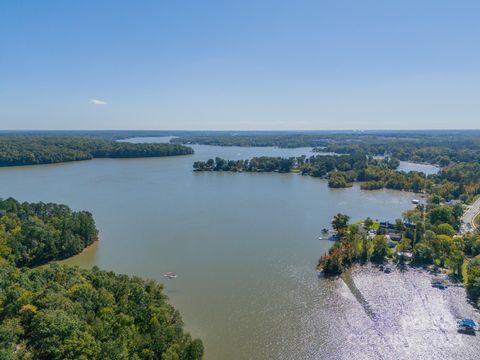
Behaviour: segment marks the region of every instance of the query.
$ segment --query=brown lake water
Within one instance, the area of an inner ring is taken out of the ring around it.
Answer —
[[[348,345],[349,333],[338,320],[342,308],[338,282],[319,279],[314,271],[318,258],[331,246],[330,242],[317,240],[322,228],[328,227],[332,216],[339,212],[349,214],[353,220],[371,218],[393,220],[411,206],[412,194],[392,191],[361,191],[357,186],[347,189],[329,189],[325,180],[293,174],[197,173],[192,171],[192,162],[218,156],[228,159],[244,159],[262,155],[281,156],[310,155],[310,149],[247,148],[203,146],[193,146],[196,154],[182,157],[135,159],[109,159],[30,167],[0,168],[0,197],[12,196],[22,201],[62,202],[77,210],[86,209],[93,213],[100,231],[100,243],[66,263],[87,267],[96,265],[104,269],[155,279],[164,283],[172,303],[181,311],[187,327],[195,337],[202,337],[208,360],[285,359],[328,359],[341,358],[339,349]],[[162,274],[171,271],[179,276],[172,280],[165,279]]]

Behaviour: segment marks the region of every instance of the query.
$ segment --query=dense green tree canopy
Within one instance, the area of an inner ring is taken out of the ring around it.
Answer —
[[[338,213],[333,218],[331,223],[334,230],[335,229],[338,233],[342,234],[346,231],[348,224],[349,218],[350,217],[344,214]]]
[[[480,256],[477,256],[468,264],[467,269],[467,289],[473,301],[477,301],[477,304],[480,308]]]
[[[146,281],[95,269],[89,270],[53,265],[35,269],[17,268],[4,263],[0,267],[0,359],[43,359],[47,360],[84,359],[169,359],[188,360],[201,359],[203,352],[202,342],[193,339],[183,329],[183,324],[179,314],[167,301],[160,285],[152,281]]]
[[[182,145],[159,143],[144,143],[138,144],[100,139],[69,137],[44,137],[4,136],[0,138],[0,166],[10,166],[44,164],[83,160],[89,160],[95,158],[123,158],[156,157],[193,154],[193,149]]]
[[[178,143],[230,146],[275,146],[287,148],[304,147],[317,147],[319,151],[326,151],[341,154],[352,154],[360,152],[370,156],[381,156],[388,154],[392,161],[391,165],[393,170],[399,160],[437,164],[443,167],[451,163],[466,162],[480,162],[480,133],[476,131],[377,131],[355,132],[327,132],[279,133],[258,132],[193,134],[181,135],[171,141]]]
[[[79,253],[87,246],[97,240],[98,233],[92,215],[87,211],[74,212],[68,206],[49,203],[20,203],[14,199],[10,198],[5,200],[0,199],[0,256],[19,266],[33,266],[45,263],[52,260],[62,259]]]
[[[11,198],[0,201],[0,359],[43,359],[47,360],[82,359],[160,359],[189,360],[200,359],[204,353],[201,341],[192,339],[183,329],[183,324],[179,314],[167,301],[160,284],[96,269],[85,270],[53,264],[34,268],[30,267],[76,254],[97,239],[98,232],[91,214],[87,212],[74,212],[64,205],[39,203],[21,203]]]

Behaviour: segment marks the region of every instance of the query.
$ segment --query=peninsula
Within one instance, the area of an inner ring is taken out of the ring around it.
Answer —
[[[0,166],[16,166],[46,164],[86,160],[90,160],[96,158],[128,158],[159,157],[179,155],[188,155],[193,154],[193,149],[183,145],[159,143],[146,143],[136,144],[103,139],[97,139],[85,137],[63,136],[65,137],[39,136],[21,136],[17,135],[0,136]]]
[[[327,179],[329,187],[336,188],[347,187],[357,181],[364,190],[388,189],[412,191],[426,198],[426,203],[415,200],[416,207],[403,214],[403,218],[391,223],[371,219],[349,224],[349,215],[337,214],[332,221],[332,226],[336,232],[336,243],[320,259],[318,267],[326,276],[341,274],[353,264],[370,262],[389,265],[402,266],[407,264],[445,271],[452,281],[465,284],[469,297],[480,308],[480,235],[476,229],[476,224],[480,211],[480,141],[476,133],[454,132],[435,137],[433,132],[399,132],[363,134],[348,133],[340,134],[278,134],[257,136],[251,135],[208,137],[210,136],[186,137],[183,141],[199,143],[212,143],[226,146],[256,144],[290,146],[321,144],[321,148],[314,148],[318,152],[336,152],[299,157],[259,157],[242,160],[226,160],[219,157],[205,161],[197,161],[192,165],[195,171],[263,172],[294,173]],[[415,171],[398,171],[400,160],[437,164],[440,168],[439,173],[428,175]],[[176,142],[182,142],[182,138],[176,138]]]
[[[49,261],[61,259],[79,253],[88,245],[97,240],[98,232],[91,214],[85,211],[73,212],[66,205],[38,203],[20,203],[12,198],[0,201],[0,324],[0,359],[164,359],[197,360],[203,356],[203,342],[192,338],[183,328],[183,323],[178,312],[168,303],[161,284],[97,269],[87,270],[53,264],[36,267]]]

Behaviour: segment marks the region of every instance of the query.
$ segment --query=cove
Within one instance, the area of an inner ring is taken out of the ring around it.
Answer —
[[[20,201],[37,201],[65,203],[75,210],[84,209],[92,212],[97,222],[101,240],[97,245],[65,263],[88,267],[96,265],[104,269],[154,279],[164,283],[170,300],[180,311],[189,330],[204,341],[207,359],[332,359],[347,340],[349,330],[336,322],[342,313],[343,299],[349,296],[338,283],[318,278],[314,269],[320,255],[328,249],[331,243],[317,239],[322,228],[328,227],[332,216],[338,212],[346,213],[354,220],[367,217],[392,220],[411,207],[412,194],[392,191],[362,191],[356,186],[346,189],[329,189],[325,180],[292,174],[262,174],[196,173],[192,171],[192,162],[217,156],[227,159],[243,159],[255,156],[295,156],[313,154],[309,148],[292,149],[221,147],[194,145],[195,155],[165,158],[133,159],[102,159],[72,163],[0,169],[0,197],[16,197]],[[172,280],[165,279],[161,274],[174,271],[179,276]],[[158,139],[142,139],[136,141],[163,141]]]

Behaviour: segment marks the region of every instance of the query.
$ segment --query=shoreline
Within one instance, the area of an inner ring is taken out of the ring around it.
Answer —
[[[430,282],[438,276],[421,268],[407,267],[401,270],[395,269],[387,275],[377,267],[371,264],[353,266],[346,275],[335,279],[341,286],[340,293],[344,294],[348,291],[347,297],[350,304],[346,309],[345,318],[360,317],[365,327],[360,335],[352,340],[361,344],[366,335],[373,342],[380,353],[389,354],[384,359],[437,358],[473,358],[480,350],[480,342],[476,336],[470,336],[457,332],[456,323],[457,318],[472,318],[478,323],[480,319],[480,311],[472,306],[466,296],[465,287],[452,285],[443,290],[432,287]]]
[[[39,167],[46,166],[51,166],[65,164],[77,163],[81,163],[104,159],[109,160],[118,160],[141,159],[151,159],[166,158],[182,156],[187,156],[194,155],[194,152],[186,154],[160,155],[161,156],[135,156],[113,157],[94,157],[86,159],[73,160],[69,160],[53,162],[44,163],[26,164],[4,165],[0,165],[0,169],[17,168]]]
[[[97,239],[89,245],[84,248],[81,252],[75,255],[68,258],[66,259],[69,259],[73,257],[77,256],[90,251],[94,248],[98,247],[100,241],[101,240]]]
[[[74,260],[78,257],[97,250],[100,243],[100,240],[95,240],[93,243],[87,246],[79,253],[69,257],[59,260],[54,260],[44,265],[54,264],[54,263],[62,265],[77,266],[79,265],[74,264],[69,264],[66,262],[76,261]]]

